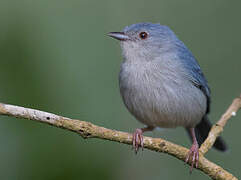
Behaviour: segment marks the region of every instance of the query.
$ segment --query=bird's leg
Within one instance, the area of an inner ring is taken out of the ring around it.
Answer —
[[[196,168],[198,168],[199,154],[199,147],[196,137],[194,128],[190,128],[189,130],[190,130],[192,138],[193,143],[186,158],[186,163],[188,162],[190,158],[192,158],[191,161],[190,173],[191,173],[194,166],[194,164]]]
[[[133,141],[133,148],[135,151],[136,154],[141,146],[142,150],[143,150],[144,144],[143,136],[142,134],[147,131],[151,131],[155,128],[154,127],[148,126],[144,128],[140,128],[136,129],[134,133],[133,134],[132,143]]]

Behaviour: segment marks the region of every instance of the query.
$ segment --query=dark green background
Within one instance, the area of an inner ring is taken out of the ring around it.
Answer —
[[[199,62],[209,82],[212,92],[212,110],[210,117],[214,123],[229,105],[233,99],[241,93],[240,73],[241,59],[241,1],[213,0],[194,1],[190,0],[164,0],[160,1],[128,0],[43,0],[39,1],[27,0],[0,0],[0,102],[14,104],[38,109],[78,119],[89,121],[95,124],[114,129],[131,132],[138,127],[143,127],[126,110],[119,95],[118,82],[118,75],[121,58],[120,48],[118,42],[106,36],[108,31],[119,31],[127,25],[134,23],[148,21],[169,25],[191,50]],[[145,150],[136,155],[131,151],[131,146],[96,139],[84,140],[77,135],[67,131],[31,121],[1,116],[0,121],[0,179],[41,179],[102,179],[109,180],[136,179],[140,180],[149,179],[153,180],[162,179],[209,179],[206,175],[196,170],[190,176],[188,172],[189,168],[182,162],[170,156]],[[227,153],[222,153],[212,150],[207,154],[208,158],[239,177],[241,176],[240,140],[241,114],[239,113],[226,126],[223,135],[228,142],[230,149]],[[183,128],[178,128],[174,130],[162,130],[147,134],[152,136],[165,138],[174,142],[189,147],[190,143]]]

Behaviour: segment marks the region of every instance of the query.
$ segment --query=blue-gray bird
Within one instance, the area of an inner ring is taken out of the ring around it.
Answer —
[[[205,140],[211,128],[211,124],[207,117],[210,107],[210,90],[206,80],[201,70],[199,65],[190,51],[178,37],[174,33],[169,27],[163,25],[150,23],[139,23],[125,27],[122,32],[110,32],[108,35],[116,39],[120,40],[122,50],[122,54],[124,58],[119,75],[119,80],[120,92],[125,105],[130,112],[138,120],[148,126],[136,130],[133,134],[133,145],[137,153],[139,147],[143,147],[143,132],[152,130],[156,127],[173,128],[180,126],[185,127],[189,134],[192,140],[192,145],[186,159],[187,163],[191,158],[191,171],[193,166],[198,167],[199,151],[199,147]],[[221,151],[225,151],[227,148],[220,136],[215,142],[214,147]]]

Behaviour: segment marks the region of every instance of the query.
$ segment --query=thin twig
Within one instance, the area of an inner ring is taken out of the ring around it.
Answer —
[[[89,122],[77,120],[72,119],[60,116],[50,113],[28,108],[0,103],[0,114],[20,118],[28,119],[40,122],[49,124],[53,126],[65,129],[76,133],[80,135],[84,138],[96,138],[108,140],[131,145],[132,143],[132,135],[128,133],[109,129],[95,125]],[[241,97],[234,99],[232,104],[227,111],[218,122],[211,130],[208,137],[200,149],[199,165],[198,169],[202,171],[213,179],[222,180],[238,180],[233,175],[214,163],[205,158],[204,155],[211,147],[219,135],[222,131],[228,119],[238,111],[241,107]],[[188,149],[170,142],[163,139],[159,138],[144,137],[144,147],[150,150],[161,152],[171,155],[183,161],[185,161],[186,156],[188,152]]]
[[[214,125],[213,126],[207,138],[200,148],[199,150],[203,155],[208,152],[208,151],[213,145],[216,139],[221,133],[222,132],[224,127],[229,119],[233,116],[235,116],[237,112],[241,107],[241,94],[239,97],[234,99],[232,103],[226,111],[222,116],[218,122]]]

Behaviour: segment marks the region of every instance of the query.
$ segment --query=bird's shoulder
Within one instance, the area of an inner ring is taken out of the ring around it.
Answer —
[[[203,92],[207,99],[207,113],[209,112],[210,108],[210,93],[211,95],[210,89],[208,85],[208,83],[197,61],[190,51],[186,46],[181,44],[181,46],[178,50],[178,58],[180,61],[185,70],[186,74],[185,75],[188,79],[188,80],[192,82],[194,86],[195,86],[201,90]]]

